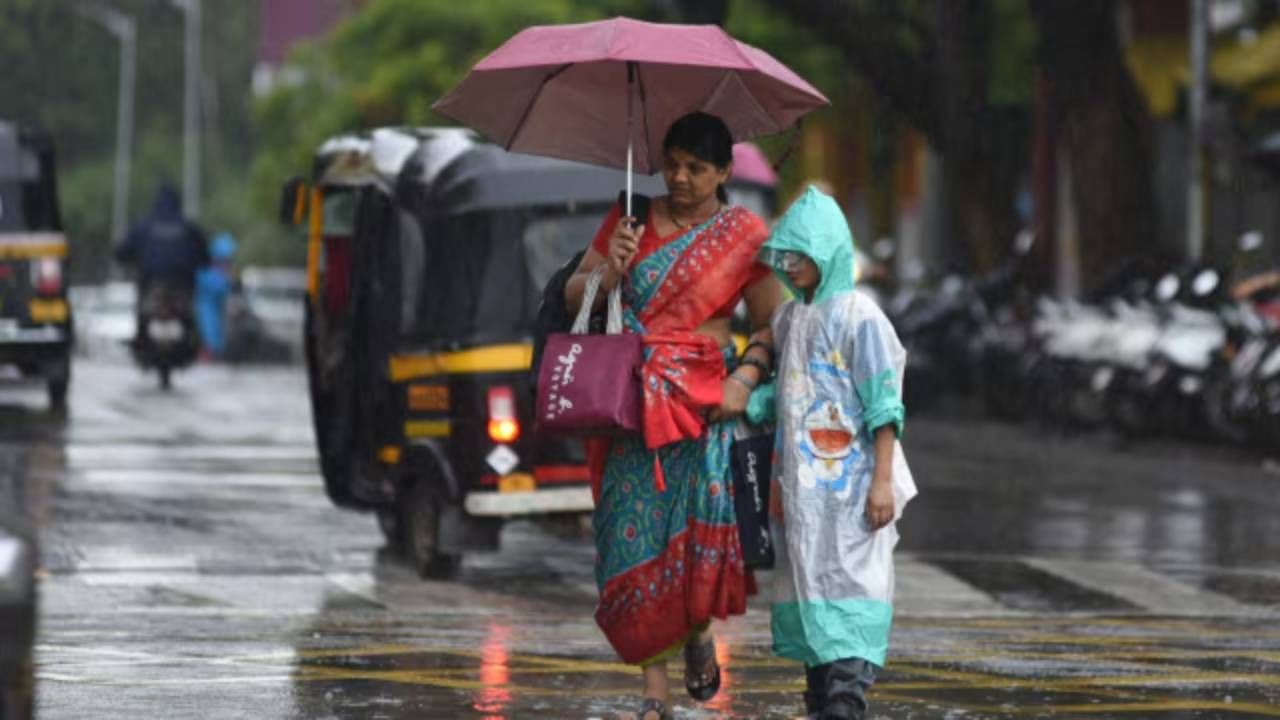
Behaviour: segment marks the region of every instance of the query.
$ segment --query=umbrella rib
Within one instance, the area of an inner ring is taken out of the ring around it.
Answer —
[[[520,119],[515,128],[504,149],[510,151],[522,131],[529,116],[539,99],[544,89],[547,85],[551,81],[572,67],[572,63],[566,63],[542,79],[532,99],[526,105]]]

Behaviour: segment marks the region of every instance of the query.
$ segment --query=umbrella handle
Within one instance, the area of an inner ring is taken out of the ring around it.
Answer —
[[[633,99],[636,67],[635,63],[628,61],[627,66],[627,144],[626,167],[626,217],[632,217],[633,169]]]

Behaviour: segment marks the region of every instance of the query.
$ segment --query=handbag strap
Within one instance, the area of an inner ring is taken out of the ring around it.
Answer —
[[[571,334],[587,334],[589,327],[590,315],[607,266],[603,263],[594,269],[588,277],[583,293],[582,303],[577,316],[571,330]],[[621,282],[609,292],[606,328],[606,333],[612,335],[621,334],[623,329],[622,317]]]

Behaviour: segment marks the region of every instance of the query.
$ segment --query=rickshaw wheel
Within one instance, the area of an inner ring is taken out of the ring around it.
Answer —
[[[401,548],[404,543],[399,514],[392,508],[377,508],[376,513],[379,528],[390,548]]]
[[[50,407],[55,410],[62,410],[66,408],[69,383],[68,379],[54,379],[48,381],[47,386]]]
[[[450,579],[456,575],[461,565],[461,556],[439,552],[440,507],[438,499],[426,482],[419,479],[411,484],[408,494],[400,503],[402,536],[407,558],[420,577],[427,579]]]

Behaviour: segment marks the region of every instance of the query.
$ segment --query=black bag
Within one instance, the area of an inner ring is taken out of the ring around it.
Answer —
[[[530,387],[536,388],[543,353],[548,334],[568,332],[575,318],[568,312],[564,296],[566,284],[575,271],[586,252],[582,250],[552,275],[544,289],[535,320],[534,329],[532,361],[530,375]]]
[[[732,474],[735,511],[745,567],[749,569],[771,569],[774,565],[775,559],[769,524],[769,508],[772,460],[775,440],[773,432],[736,439],[732,445],[731,470]]]

